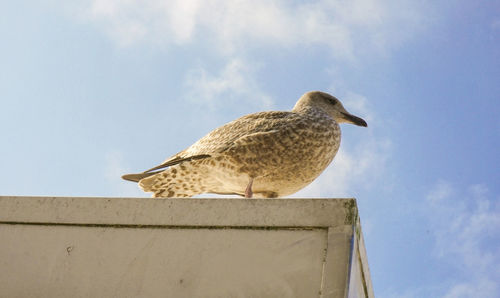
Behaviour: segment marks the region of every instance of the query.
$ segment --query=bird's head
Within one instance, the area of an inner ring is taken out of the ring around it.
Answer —
[[[319,91],[312,91],[304,94],[298,101],[292,111],[304,111],[312,108],[315,109],[320,109],[326,113],[331,117],[338,123],[349,123],[354,124],[360,126],[367,127],[366,121],[362,119],[347,112],[339,100],[335,97],[327,93]]]

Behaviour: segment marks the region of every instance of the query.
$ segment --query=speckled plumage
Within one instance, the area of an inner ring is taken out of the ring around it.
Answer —
[[[296,192],[311,183],[331,162],[339,149],[341,134],[338,122],[348,122],[363,126],[367,126],[363,119],[348,114],[337,99],[326,93],[315,91],[304,94],[299,100],[293,110],[289,112],[281,111],[263,112],[247,115],[226,124],[214,130],[188,148],[171,157],[159,166],[139,174],[123,175],[124,180],[139,181],[139,185],[145,192],[153,192],[153,197],[188,197],[202,193],[235,194],[245,196],[248,185],[251,189],[250,195],[267,198],[287,196]]]

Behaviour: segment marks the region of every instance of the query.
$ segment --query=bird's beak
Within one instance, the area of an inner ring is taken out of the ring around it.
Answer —
[[[343,117],[346,122],[356,125],[360,126],[367,127],[367,125],[366,121],[361,118],[358,117],[348,113],[341,112]]]

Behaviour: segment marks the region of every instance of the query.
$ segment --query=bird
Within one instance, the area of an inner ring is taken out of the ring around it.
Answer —
[[[172,156],[159,165],[140,173],[122,175],[123,179],[137,183],[144,192],[152,192],[153,198],[180,197],[189,197],[205,193],[229,195],[237,195],[247,198],[276,198],[291,195],[309,184],[322,173],[333,160],[339,149],[341,138],[340,123],[348,123],[367,128],[366,121],[349,113],[337,98],[327,93],[319,91],[310,91],[301,96],[291,111],[267,111],[250,114],[232,121],[212,131],[189,147]]]

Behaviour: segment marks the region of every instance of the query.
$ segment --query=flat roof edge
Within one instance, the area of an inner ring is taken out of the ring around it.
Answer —
[[[0,223],[41,224],[48,224],[146,226],[207,227],[273,227],[300,228],[309,227],[313,228],[343,226],[356,224],[358,216],[356,200],[352,198],[291,198],[269,199],[217,198],[167,198],[163,199],[141,198],[97,197],[0,196]]]

